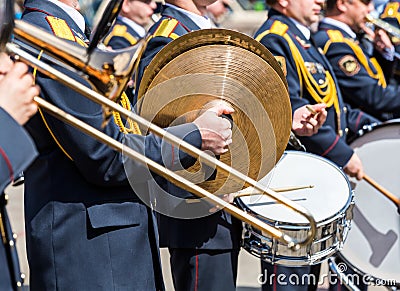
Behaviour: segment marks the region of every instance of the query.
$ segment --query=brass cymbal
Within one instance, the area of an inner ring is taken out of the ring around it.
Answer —
[[[236,111],[232,114],[233,124],[233,143],[229,148],[229,152],[220,156],[220,160],[256,180],[261,179],[271,170],[282,155],[288,142],[291,126],[291,110],[285,77],[277,62],[267,49],[252,38],[238,32],[222,29],[211,29],[192,32],[176,39],[161,50],[156,56],[145,71],[139,90],[140,99],[137,108],[140,115],[160,126],[165,127],[194,120],[213,101],[222,100],[230,104]],[[180,174],[209,191],[217,194],[234,192],[244,188],[242,184],[237,183],[226,174],[202,166],[199,162],[186,171],[182,170]],[[214,178],[207,181],[207,177],[213,174]]]

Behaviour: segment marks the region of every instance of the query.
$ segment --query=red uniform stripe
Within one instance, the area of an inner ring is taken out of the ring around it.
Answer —
[[[195,273],[195,282],[194,291],[197,291],[198,289],[198,285],[199,269],[199,265],[198,267],[199,263],[198,256],[198,252],[196,249],[196,254],[195,265],[196,263],[195,270],[196,268]]]
[[[339,139],[339,136],[337,135],[335,140],[329,148],[323,153],[322,154],[321,156],[324,156],[330,152],[337,143]]]

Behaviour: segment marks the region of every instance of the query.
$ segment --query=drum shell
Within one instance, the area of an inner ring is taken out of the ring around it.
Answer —
[[[348,191],[348,198],[344,206],[333,215],[317,221],[317,231],[314,239],[311,245],[301,247],[299,250],[292,250],[267,234],[263,234],[249,225],[245,224],[243,236],[243,248],[249,252],[265,261],[276,264],[288,266],[296,266],[311,265],[319,263],[331,256],[341,249],[346,238],[351,225],[353,198],[353,194],[346,176],[339,168],[329,161],[323,158],[307,153],[291,151],[286,151],[285,154],[290,156],[297,155],[301,155],[307,158],[320,159],[322,163],[327,163],[330,167],[334,167],[338,171],[343,183],[346,183]],[[264,216],[254,211],[244,203],[241,199],[237,199],[238,206],[255,217],[269,224],[282,230],[286,234],[301,241],[306,237],[309,229],[308,223],[294,223],[275,220]]]

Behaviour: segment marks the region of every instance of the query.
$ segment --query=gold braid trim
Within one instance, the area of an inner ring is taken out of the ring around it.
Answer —
[[[378,81],[378,85],[380,85],[384,88],[388,87],[387,86],[386,79],[385,79],[383,71],[377,60],[373,57],[374,58],[370,58],[371,63],[372,63],[376,70],[379,77]]]
[[[128,127],[125,126],[120,115],[117,111],[112,111],[113,115],[115,124],[119,127],[121,132],[125,134],[131,133],[141,135],[141,132],[139,127],[138,124],[129,118],[127,120]],[[130,111],[131,111],[131,105],[129,100],[125,92],[123,92],[120,99],[120,105],[124,108]]]
[[[51,135],[53,139],[64,154],[72,161],[73,161],[72,157],[69,155],[55,136],[47,122],[47,121],[44,116],[43,112],[39,106],[38,110],[46,127]],[[37,72],[37,68],[35,67],[33,71],[34,83],[35,85],[35,81]],[[43,49],[39,54],[38,57],[38,59],[39,61],[43,53]]]
[[[361,64],[366,70],[369,76],[374,79],[378,80],[378,84],[385,88],[387,87],[387,85],[382,69],[378,63],[375,58],[371,58],[370,60],[373,66],[376,71],[376,73],[373,72],[370,66],[367,58],[359,45],[356,44],[353,39],[345,38],[342,34],[341,37],[336,37],[339,35],[335,32],[335,37],[332,37],[333,33],[332,34],[333,30],[328,30],[327,32],[330,39],[326,44],[323,51],[325,55],[326,54],[331,44],[335,43],[339,43],[341,42],[346,44],[352,49],[358,60]]]
[[[340,107],[336,87],[334,80],[332,76],[328,70],[325,71],[325,81],[323,84],[319,85],[313,77],[311,73],[306,68],[304,60],[295,44],[288,34],[286,34],[283,36],[288,43],[294,59],[296,64],[297,69],[305,83],[305,87],[314,100],[318,103],[326,103],[328,108],[333,105],[335,109],[337,116],[337,120],[338,134],[340,131],[341,126],[340,121]]]
[[[337,118],[338,135],[341,128],[340,117],[341,112],[335,83],[331,74],[326,69],[325,76],[325,82],[322,84],[318,84],[305,65],[304,59],[294,42],[286,32],[287,25],[282,23],[279,21],[275,21],[270,30],[265,31],[256,38],[256,40],[261,40],[266,35],[270,33],[276,34],[282,36],[287,41],[296,65],[297,72],[299,76],[300,94],[300,98],[302,98],[303,92],[303,86],[305,87],[314,100],[318,103],[326,103],[328,108],[334,106]]]

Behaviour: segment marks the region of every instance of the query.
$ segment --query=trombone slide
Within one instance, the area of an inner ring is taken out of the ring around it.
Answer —
[[[168,171],[163,167],[160,170],[160,165],[133,151],[128,156],[148,165],[155,172],[162,176],[167,175],[172,182],[185,189],[201,197],[205,197],[215,204],[223,208],[234,216],[252,225],[256,228],[266,232],[277,238],[278,240],[292,248],[296,249],[303,245],[307,245],[311,243],[316,233],[316,224],[312,215],[303,207],[269,189],[247,176],[176,137],[138,115],[130,111],[123,108],[111,100],[96,92],[90,89],[73,79],[27,53],[14,44],[8,43],[6,46],[9,53],[34,67],[51,78],[72,88],[77,92],[95,102],[107,107],[120,113],[123,117],[132,119],[142,127],[147,128],[155,134],[163,138],[168,142],[178,147],[194,157],[201,158],[202,162],[211,167],[215,167],[229,174],[236,180],[242,183],[244,187],[253,187],[255,191],[265,194],[303,216],[310,222],[310,228],[307,238],[302,241],[299,241],[285,234],[281,231],[262,222],[223,200],[181,177],[174,172]],[[36,98],[38,104],[52,114],[68,123],[78,127],[78,128],[96,138],[106,143],[114,149],[121,150],[121,144],[107,136],[98,131],[99,134],[94,134],[92,130],[87,130],[87,124],[81,124],[76,120],[72,121],[72,116],[66,118],[64,114],[57,108],[48,104],[43,100]],[[48,41],[59,40],[58,38],[46,33]],[[31,25],[25,25],[22,30],[29,30]],[[62,56],[68,54],[67,52],[57,53]],[[16,36],[17,39],[22,32],[19,30]],[[16,25],[21,29],[22,25]],[[51,52],[54,48],[49,48]],[[31,35],[25,32],[23,34]]]
[[[295,247],[293,240],[282,232],[254,217],[242,210],[210,193],[180,176],[174,172],[162,166],[141,154],[130,148],[126,148],[123,144],[67,113],[58,108],[50,103],[39,97],[35,97],[34,99],[40,107],[50,114],[63,121],[75,127],[85,133],[100,141],[105,143],[116,151],[123,153],[132,159],[146,165],[154,172],[172,181],[171,182],[184,189],[195,193],[198,197],[204,197],[214,204],[218,206],[237,218],[251,225],[260,230],[267,232],[281,241],[283,241],[290,246]]]
[[[373,17],[373,16],[369,14],[365,17],[367,21],[379,28],[384,30],[389,34],[395,37],[400,39],[400,29],[392,25],[385,21],[378,18]]]

